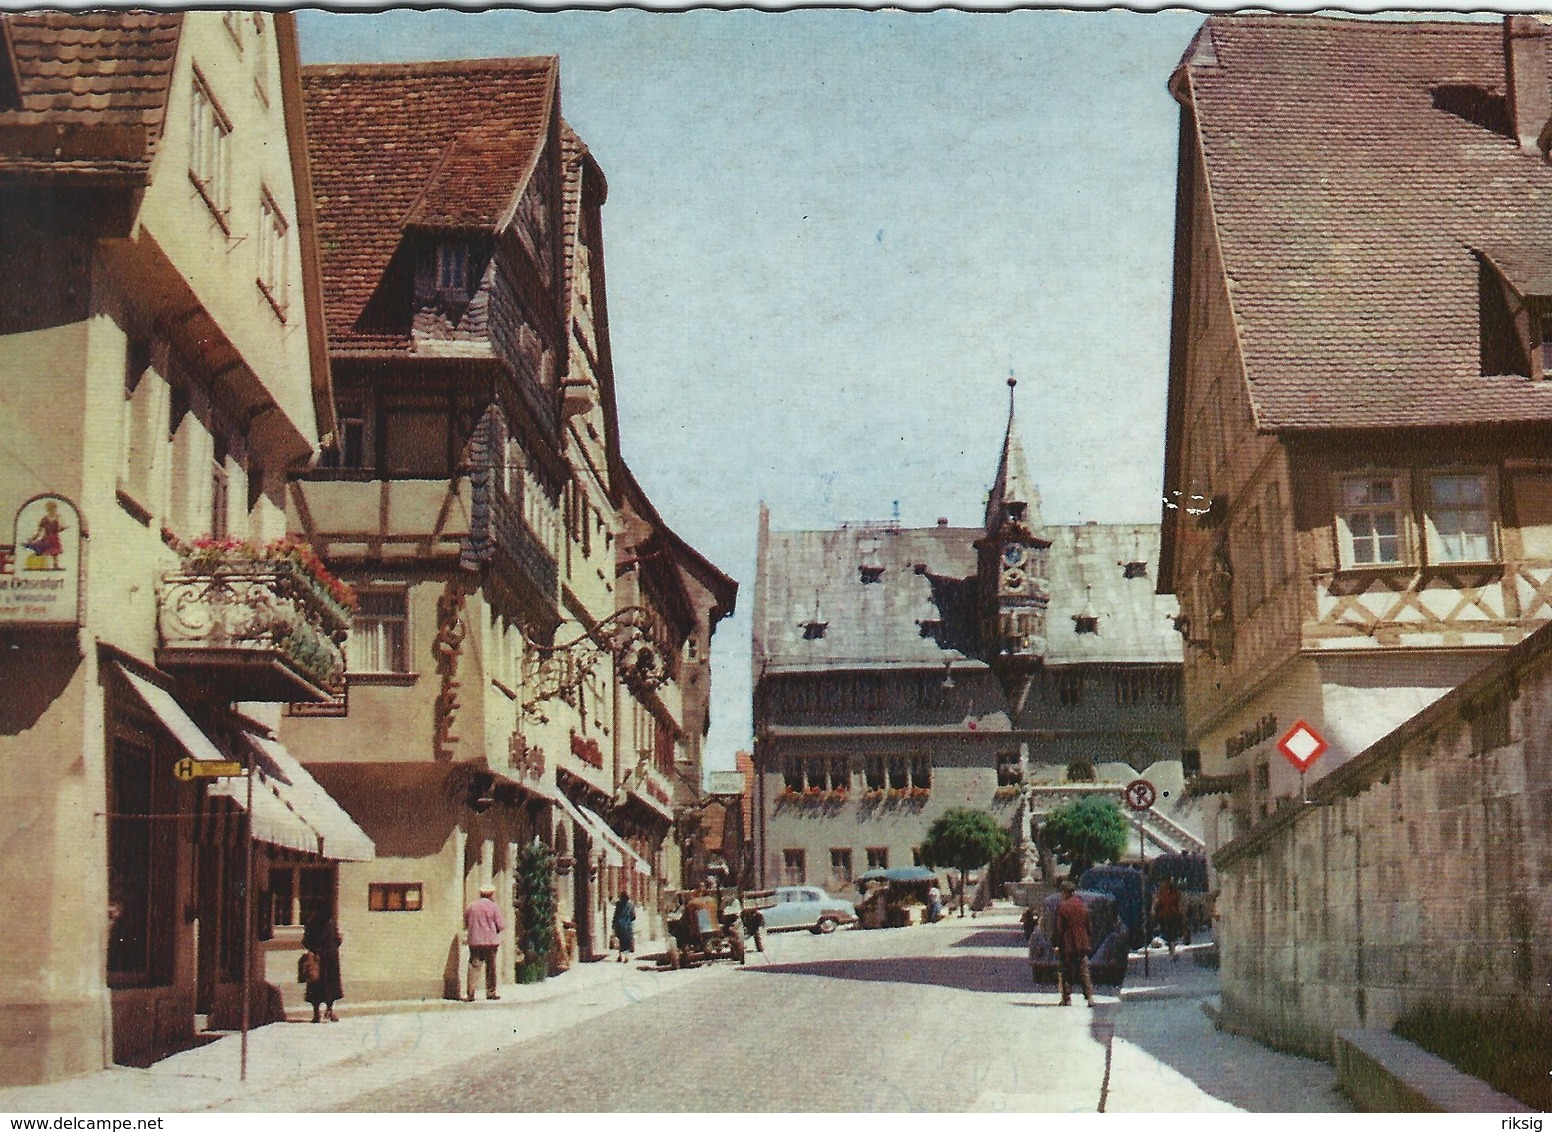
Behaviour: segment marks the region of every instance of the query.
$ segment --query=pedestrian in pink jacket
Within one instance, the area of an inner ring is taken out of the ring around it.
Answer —
[[[480,897],[466,908],[465,917],[469,949],[469,958],[465,1001],[475,1001],[476,969],[483,964],[485,971],[486,995],[487,1000],[498,1000],[497,985],[497,954],[501,935],[507,925],[494,898],[495,886],[487,883],[480,888]]]

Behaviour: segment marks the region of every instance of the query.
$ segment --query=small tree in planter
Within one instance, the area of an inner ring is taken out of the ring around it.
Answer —
[[[522,953],[517,963],[516,978],[519,983],[532,983],[544,980],[548,976],[556,931],[554,896],[554,857],[548,847],[536,838],[520,850],[518,865],[518,939]]]
[[[1128,822],[1113,798],[1090,796],[1062,805],[1052,812],[1041,828],[1040,837],[1041,846],[1071,864],[1071,876],[1076,880],[1095,862],[1115,862],[1126,849],[1129,830]]]
[[[923,864],[930,868],[946,867],[959,869],[961,876],[960,916],[964,916],[967,871],[984,866],[1011,849],[1011,839],[995,818],[983,811],[960,807],[949,810],[932,823],[920,848],[920,857]]]

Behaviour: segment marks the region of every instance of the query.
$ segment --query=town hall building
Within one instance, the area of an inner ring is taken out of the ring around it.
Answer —
[[[953,806],[983,809],[1011,827],[1018,813],[1022,750],[1037,817],[1073,797],[1095,792],[1116,795],[1141,772],[1157,779],[1163,803],[1146,828],[1147,853],[1199,849],[1182,796],[1185,731],[1181,697],[1181,637],[1174,629],[1175,600],[1155,592],[1160,528],[1143,524],[1045,525],[1014,418],[1010,396],[1009,422],[983,528],[904,528],[897,522],[846,524],[831,530],[775,532],[761,509],[754,621],[755,829],[757,883],[815,883],[846,894],[866,869],[911,865],[930,823]],[[998,676],[1011,667],[1029,674],[1028,683],[1007,692]]]

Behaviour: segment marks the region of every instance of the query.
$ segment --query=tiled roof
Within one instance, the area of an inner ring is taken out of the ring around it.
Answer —
[[[973,528],[902,529],[889,525],[860,524],[821,531],[771,532],[757,581],[763,600],[763,624],[755,626],[768,670],[930,667],[968,660],[965,653],[943,644],[932,634],[931,623],[964,620],[966,609],[944,608],[945,580],[973,578],[978,568],[974,542],[984,532]],[[1047,570],[1051,596],[1047,617],[1047,663],[1179,663],[1183,650],[1171,619],[1178,607],[1173,597],[1155,595],[1152,577],[1126,578],[1124,563],[1146,561],[1150,573],[1157,568],[1159,529],[1156,525],[1045,526],[1038,532],[1052,541]],[[1097,633],[1077,633],[1074,618],[1091,605],[1099,620]],[[879,582],[863,583],[860,568],[864,564],[884,567]],[[823,637],[805,640],[805,624],[816,620],[826,624]]]
[[[1506,76],[1501,25],[1226,15],[1210,17],[1183,62],[1205,156],[1211,202],[1257,423],[1267,430],[1425,426],[1510,421],[1552,421],[1552,385],[1516,376],[1482,376],[1479,349],[1478,249],[1508,257],[1552,234],[1552,167],[1505,135],[1434,104],[1439,88],[1480,88],[1501,114]]]
[[[144,178],[159,139],[182,25],[181,13],[67,11],[0,14],[15,66],[17,105],[0,109],[0,171],[13,173],[42,172],[118,173]]]
[[[551,57],[408,64],[334,65],[303,68],[303,79],[329,334],[335,346],[379,344],[381,339],[357,334],[355,325],[399,245],[404,226],[492,228],[506,215],[542,143],[556,102],[557,62]]]

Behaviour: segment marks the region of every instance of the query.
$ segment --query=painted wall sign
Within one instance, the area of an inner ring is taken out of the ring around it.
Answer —
[[[60,495],[44,494],[25,502],[16,514],[14,544],[9,548],[0,548],[0,623],[48,626],[73,626],[79,624],[81,525],[78,510],[71,501]]]

